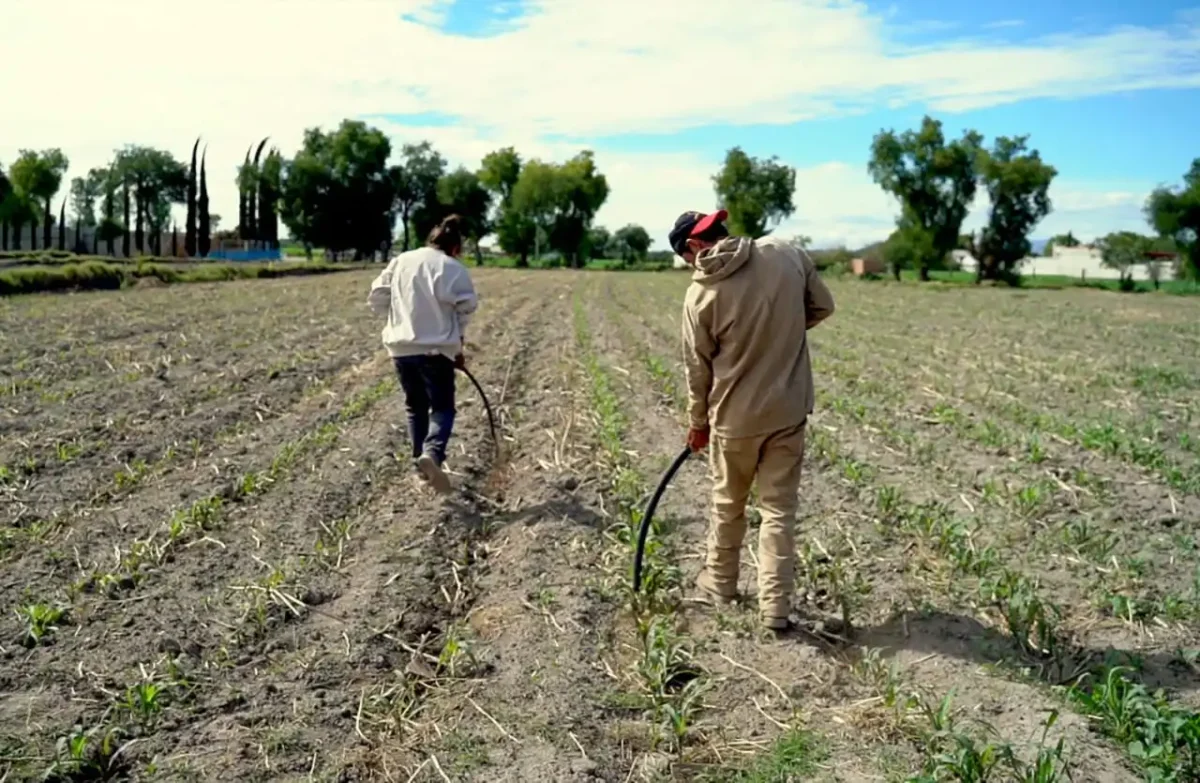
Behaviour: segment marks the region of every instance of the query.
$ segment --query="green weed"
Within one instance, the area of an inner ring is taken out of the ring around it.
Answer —
[[[1173,783],[1200,780],[1200,713],[1172,706],[1161,692],[1151,695],[1144,686],[1126,677],[1122,672],[1131,671],[1126,667],[1112,667],[1101,672],[1097,681],[1089,688],[1079,684],[1069,691],[1070,697],[1081,709],[1095,718],[1099,730],[1119,743],[1150,780]]]
[[[82,446],[77,443],[71,442],[59,443],[56,446],[56,457],[60,463],[69,463],[78,457],[83,451]]]
[[[826,757],[826,753],[813,733],[793,727],[777,738],[766,753],[759,756],[748,766],[742,769],[724,770],[700,776],[700,780],[715,783],[780,783],[803,780],[816,773],[818,766]]]

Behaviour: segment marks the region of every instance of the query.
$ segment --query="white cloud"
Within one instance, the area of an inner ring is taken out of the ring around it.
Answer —
[[[898,203],[873,183],[863,166],[838,162],[797,170],[796,217],[783,223],[775,232],[783,235],[804,234],[812,236],[818,246],[844,245],[853,248],[884,239],[894,230],[894,218],[899,213]],[[1057,178],[1050,186],[1052,213],[1030,232],[1033,238],[1046,238],[1070,230],[1080,237],[1092,238],[1117,230],[1148,231],[1140,210],[1153,185],[1124,183],[1113,186]],[[990,206],[986,193],[979,191],[963,227],[963,231],[974,231],[986,224]]]
[[[419,129],[452,159],[471,164],[498,143],[513,143],[525,154],[560,158],[577,150],[541,141],[547,133],[579,137],[633,131],[668,131],[712,122],[783,123],[871,106],[923,103],[938,111],[957,111],[1038,96],[1078,96],[1135,88],[1200,85],[1200,17],[1185,14],[1174,28],[1121,28],[1102,35],[1054,37],[1018,45],[978,42],[909,48],[896,42],[894,21],[847,0],[710,0],[699,14],[694,0],[541,0],[507,32],[484,40],[451,36],[437,30],[451,4],[446,0],[70,0],[2,0],[6,62],[27,64],[20,74],[6,68],[0,89],[6,107],[0,161],[10,162],[20,147],[61,146],[72,160],[72,177],[106,161],[114,149],[129,141],[167,148],[184,158],[198,134],[208,143],[211,198],[228,225],[237,210],[233,174],[247,147],[267,135],[287,154],[297,147],[305,126],[333,126],[344,117],[379,113],[438,112],[461,118],[457,127]],[[682,206],[711,204],[710,173],[719,161],[696,160],[684,150],[669,156],[616,155],[600,149],[596,154],[614,189],[602,220],[642,222],[658,237]],[[798,224],[817,237],[862,237],[890,223],[890,207],[856,164],[827,164],[798,173]]]
[[[611,196],[597,216],[597,222],[614,229],[630,222],[646,226],[659,250],[666,248],[666,234],[680,212],[690,209],[707,210],[716,207],[711,178],[722,160],[689,153],[617,153],[596,149],[597,165],[609,181]],[[813,238],[817,246],[844,245],[853,249],[886,238],[893,229],[898,203],[871,180],[864,163],[833,161],[813,166],[796,166],[795,214],[772,230],[784,236],[804,234]],[[1052,214],[1032,232],[1034,237],[1046,237],[1072,230],[1079,237],[1092,237],[1123,229],[1147,231],[1140,210],[1153,183],[1073,181],[1059,177],[1051,185]],[[563,159],[578,152],[577,145],[493,134],[477,134],[467,128],[411,127],[384,122],[379,125],[392,135],[395,150],[403,143],[432,138],[451,166],[475,166],[484,155],[501,146],[514,145],[525,158]],[[976,230],[985,224],[990,203],[982,191],[977,197],[963,230]]]

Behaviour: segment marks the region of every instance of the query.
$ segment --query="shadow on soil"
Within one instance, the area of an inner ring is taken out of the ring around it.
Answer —
[[[538,500],[530,505],[524,505],[514,510],[501,510],[496,507],[495,501],[476,494],[463,498],[455,498],[447,501],[447,507],[472,530],[487,530],[489,534],[500,528],[515,524],[528,525],[544,519],[556,519],[568,521],[576,525],[600,531],[612,523],[588,505],[587,501],[560,487],[550,487],[553,497]]]
[[[1056,656],[1035,657],[1021,650],[1012,638],[969,617],[937,611],[920,614],[897,614],[878,626],[858,629],[850,640],[839,638],[832,644],[827,635],[819,636],[832,650],[847,650],[850,645],[880,649],[885,655],[902,649],[920,653],[932,653],[988,665],[1006,665],[1027,671],[1030,676],[1052,685],[1068,684],[1101,666],[1132,666],[1136,672],[1135,678],[1151,691],[1161,688],[1171,691],[1192,690],[1200,686],[1200,675],[1177,656],[1163,652],[1144,653],[1113,648],[1073,647]],[[817,619],[802,618],[802,627]]]

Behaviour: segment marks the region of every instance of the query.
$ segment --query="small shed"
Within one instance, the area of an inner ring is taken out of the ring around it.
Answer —
[[[863,258],[859,257],[851,259],[851,270],[854,275],[860,277],[869,274],[882,274],[887,270],[882,260],[874,258]]]

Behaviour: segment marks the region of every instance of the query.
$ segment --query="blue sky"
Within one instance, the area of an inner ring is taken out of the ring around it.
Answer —
[[[336,3],[270,0],[209,0],[202,15],[188,13],[189,32],[198,39],[222,40],[230,29],[260,29],[269,45],[242,48],[237,57],[163,58],[151,70],[128,58],[94,58],[95,39],[160,37],[160,22],[142,13],[141,0],[58,0],[3,0],[10,59],[35,63],[48,48],[57,52],[46,78],[71,78],[82,72],[95,84],[137,84],[141,95],[186,95],[188,111],[113,111],[110,90],[79,90],[67,101],[46,101],[40,80],[18,80],[6,86],[6,105],[39,107],[5,117],[0,164],[10,162],[21,148],[60,146],[72,161],[68,177],[81,175],[127,143],[150,144],[186,157],[197,134],[207,146],[211,198],[217,213],[236,215],[234,173],[247,147],[268,134],[286,157],[298,148],[306,127],[332,127],[348,116],[366,119],[392,136],[395,151],[405,142],[428,140],[453,164],[474,168],[488,151],[511,144],[527,159],[561,160],[591,148],[611,190],[596,220],[612,228],[642,223],[660,243],[679,211],[716,206],[710,178],[735,144],[758,157],[776,156],[797,169],[796,211],[774,231],[854,247],[888,236],[897,207],[870,179],[865,168],[871,137],[882,128],[908,129],[929,112],[955,137],[967,126],[993,137],[1022,134],[1060,171],[1050,191],[1056,210],[1033,232],[1037,238],[1068,230],[1087,238],[1119,229],[1146,230],[1140,207],[1153,186],[1178,182],[1200,146],[1200,38],[1200,9],[1183,2],[1118,3],[1114,0],[989,4],[916,0],[886,3],[821,0],[342,0]],[[979,199],[966,227],[976,228],[986,219],[987,199]],[[163,0],[184,13],[186,0]]]
[[[932,112],[944,122],[947,135],[958,136],[966,128],[978,129],[989,139],[999,135],[1029,134],[1031,144],[1059,170],[1059,182],[1103,193],[1142,193],[1157,184],[1175,182],[1200,150],[1195,129],[1200,126],[1200,94],[1195,87],[1133,89],[1098,95],[1029,98],[962,112]],[[816,167],[833,160],[865,168],[870,138],[882,128],[906,129],[918,125],[929,106],[916,103],[890,109],[886,100],[845,113],[793,122],[755,124],[752,119],[696,121],[683,128],[578,135],[547,134],[555,142],[617,153],[652,154],[688,153],[716,162],[730,146],[739,145],[755,156],[777,156],[798,167]],[[932,0],[912,0],[865,5],[886,22],[893,42],[911,47],[1019,45],[1063,35],[1102,34],[1121,27],[1168,28],[1187,18],[1188,3],[1157,0],[1139,5],[1111,0],[1040,2],[1026,0],[990,5]],[[525,14],[537,12],[514,2],[499,4],[481,0],[461,0],[450,5],[438,27],[447,34],[477,39],[501,36],[521,26]],[[1105,221],[1115,219],[1124,228],[1141,224],[1136,197],[1114,209],[1091,210],[1097,215],[1081,215],[1081,231],[1102,230]],[[430,127],[454,125],[455,116],[439,116],[393,117],[398,122]],[[804,46],[804,33],[797,31],[796,45]],[[804,223],[804,215],[795,215],[789,224]],[[820,235],[819,225],[804,227]]]

